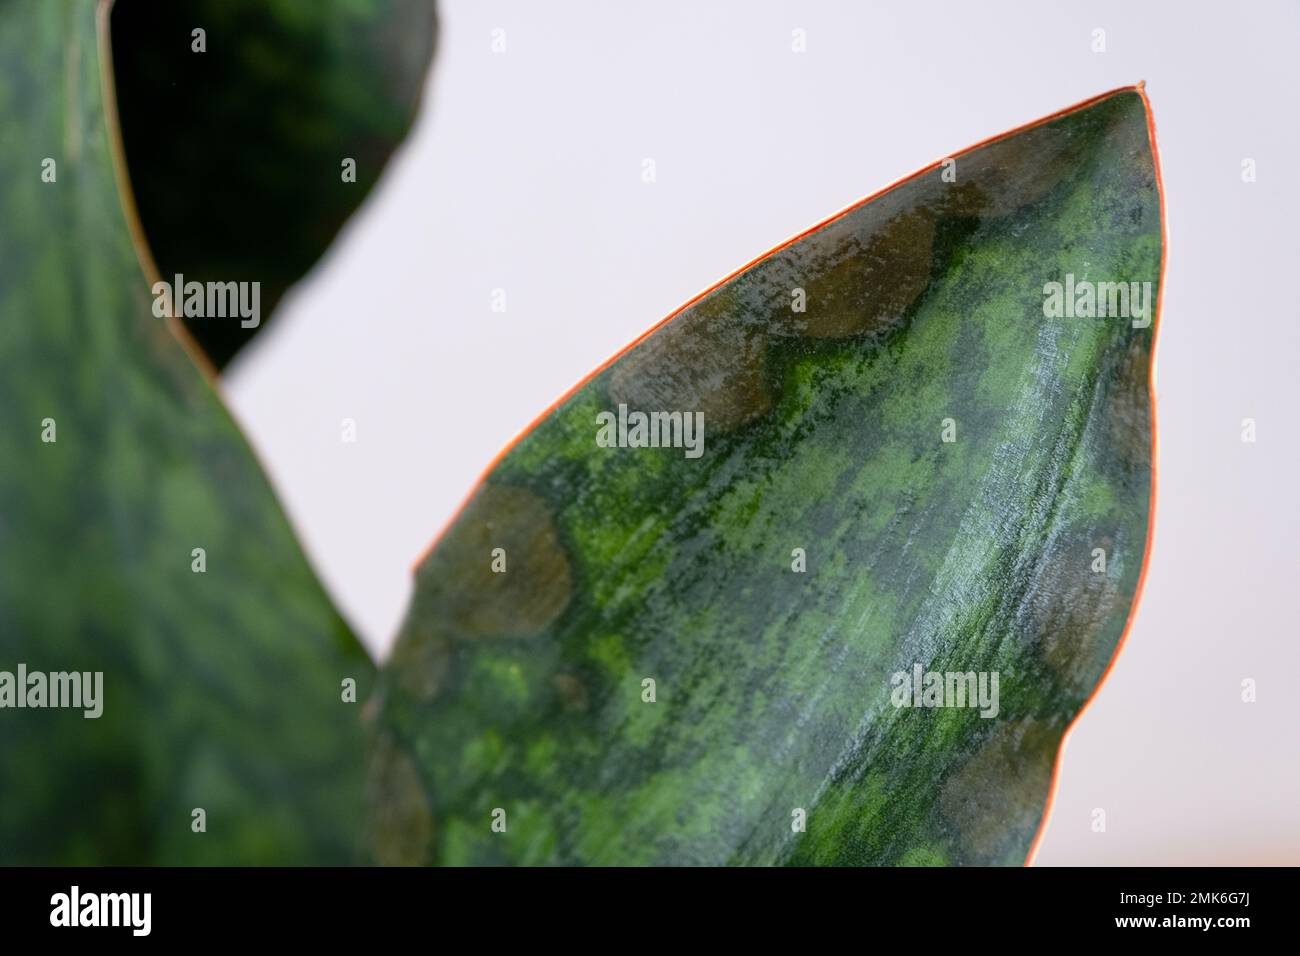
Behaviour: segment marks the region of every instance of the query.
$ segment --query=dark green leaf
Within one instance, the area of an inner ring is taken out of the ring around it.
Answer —
[[[342,863],[355,858],[364,738],[358,704],[343,702],[342,681],[353,678],[363,695],[373,681],[372,664],[320,589],[248,447],[211,388],[152,309],[150,288],[137,260],[115,184],[93,0],[16,0],[0,6],[0,290],[0,671],[102,673],[102,715],[87,720],[82,709],[15,709],[0,686],[0,864]],[[194,809],[206,812],[206,833],[193,832]],[[41,179],[45,158],[55,161],[55,181]],[[206,572],[195,573],[195,548],[204,548]]]
[[[169,281],[178,273],[197,281],[260,280],[262,324],[249,328],[220,318],[186,317],[185,326],[219,369],[256,334],[288,288],[314,266],[350,214],[361,204],[411,125],[433,53],[436,28],[433,0],[116,0],[112,14],[113,60],[126,156],[141,220],[162,276]],[[192,30],[204,29],[205,52],[194,52]],[[343,181],[343,160],[355,160],[355,182]]]

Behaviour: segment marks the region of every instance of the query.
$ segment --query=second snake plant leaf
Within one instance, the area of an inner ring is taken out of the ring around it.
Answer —
[[[843,212],[721,282],[582,384],[507,451],[418,568],[416,594],[380,684],[370,789],[372,850],[380,862],[465,864],[1021,864],[1041,822],[1062,734],[1096,687],[1125,632],[1147,553],[1153,477],[1150,372],[1162,260],[1162,200],[1145,94],[1128,87],[964,151]]]
[[[364,200],[414,121],[436,40],[434,0],[114,0],[112,12],[113,63],[122,134],[136,205],[162,277],[170,282],[178,272],[189,281],[257,280],[260,284],[260,322],[181,314],[188,332],[210,362],[219,369],[264,328],[281,298],[321,257],[344,222]]]
[[[0,3],[0,109],[8,119],[0,132],[0,708],[0,865],[344,864],[356,860],[365,742],[359,704],[345,701],[344,681],[353,680],[364,700],[375,668],[317,582],[256,460],[207,380],[151,309],[148,279],[141,269],[117,187],[106,75],[106,5],[90,0],[8,0]],[[84,709],[56,708],[46,674],[77,675]]]

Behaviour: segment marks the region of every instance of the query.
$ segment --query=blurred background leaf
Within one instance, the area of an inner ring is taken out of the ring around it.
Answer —
[[[373,665],[318,583],[255,458],[209,383],[153,309],[149,278],[142,272],[118,190],[105,95],[95,0],[7,0],[0,7],[0,259],[0,670],[103,672],[102,717],[87,720],[78,709],[0,710],[0,864],[263,864],[346,863],[356,859],[364,742],[359,703],[344,702],[344,681],[355,680],[361,701],[372,683]],[[191,829],[196,807],[206,813],[206,833]]]
[[[413,123],[434,51],[436,22],[433,0],[116,0],[112,12],[113,59],[123,140],[139,216],[164,280],[178,273],[199,281],[260,281],[263,322],[257,329],[212,318],[186,318],[186,327],[215,366],[222,369],[261,329],[289,287],[313,268],[347,218],[363,202]],[[342,182],[343,159],[356,160],[356,182]],[[192,30],[204,29],[206,52],[193,52]]]

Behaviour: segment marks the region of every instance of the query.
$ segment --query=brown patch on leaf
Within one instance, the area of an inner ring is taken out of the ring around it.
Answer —
[[[824,258],[812,264],[806,286],[807,312],[789,314],[791,327],[812,338],[837,338],[880,331],[900,321],[904,313],[926,288],[930,278],[935,227],[933,216],[925,209],[898,213],[867,235],[845,235]]]
[[[572,578],[569,561],[560,542],[548,503],[540,496],[524,488],[484,484],[418,572],[417,590],[410,621],[425,621],[453,639],[524,638],[538,634],[561,614],[571,598]],[[437,658],[436,637],[431,634],[423,640],[434,642],[424,653]],[[504,559],[504,571],[493,571],[494,561]],[[505,555],[494,557],[494,549],[502,549]]]
[[[964,849],[964,858],[956,862],[971,865],[990,865],[1005,862],[1007,847],[1024,839],[1026,827],[1031,836],[1044,808],[1061,733],[1046,723],[1030,716],[1016,720],[1001,721],[968,760],[945,781],[939,802],[942,814],[961,835],[957,845]]]
[[[1107,396],[1106,412],[1114,455],[1130,472],[1149,468],[1151,461],[1151,438],[1153,410],[1149,393],[1149,377],[1150,351],[1135,337],[1122,361],[1114,385]],[[1140,330],[1142,335],[1150,335],[1150,329]]]
[[[1044,563],[1042,576],[1027,601],[1032,618],[1032,632],[1040,635],[1040,651],[1043,660],[1071,691],[1077,694],[1089,694],[1114,649],[1103,645],[1107,633],[1106,626],[1114,617],[1123,598],[1117,580],[1112,573],[1092,572],[1092,548],[1103,548],[1109,565],[1119,559],[1112,536],[1099,536],[1093,541],[1080,543],[1073,553],[1058,556]]]
[[[765,374],[766,337],[739,320],[739,308],[732,293],[721,288],[669,322],[614,364],[607,389],[611,403],[625,403],[630,410],[703,412],[706,429],[729,429],[765,414],[772,406]]]
[[[377,863],[386,866],[415,866],[425,864],[430,850],[433,833],[433,818],[421,778],[413,761],[387,732],[376,736],[371,758],[368,791],[370,848]]]
[[[1037,200],[1072,171],[1073,165],[1068,132],[1048,124],[1025,130],[955,158],[955,182],[946,183],[946,193],[937,210],[946,215],[1001,217]]]
[[[443,685],[450,665],[450,644],[437,620],[424,616],[412,616],[406,622],[387,664],[386,672],[401,690],[420,701],[431,701]]]

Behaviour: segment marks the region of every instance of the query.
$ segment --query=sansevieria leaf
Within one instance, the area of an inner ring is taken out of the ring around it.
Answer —
[[[114,76],[126,158],[139,216],[163,278],[172,281],[178,272],[188,281],[258,280],[260,284],[260,321],[181,314],[183,323],[210,361],[219,368],[265,327],[282,295],[316,263],[348,216],[361,204],[413,121],[433,51],[436,30],[433,0],[116,0],[111,11]]]
[[[1157,165],[1145,95],[1133,87],[1106,95],[966,150],[850,208],[757,260],[692,302],[569,394],[499,459],[417,571],[417,592],[381,684],[370,793],[372,850],[379,861],[412,863],[765,864],[1021,864],[1040,824],[1062,735],[1098,684],[1126,630],[1147,554],[1153,485],[1151,363],[1163,249]]]
[[[356,859],[364,737],[358,703],[348,702],[348,680],[365,696],[373,679],[371,662],[318,586],[253,456],[212,389],[152,308],[149,279],[141,269],[119,192],[106,100],[107,5],[88,0],[9,0],[0,6],[0,293],[0,864],[342,863]]]

